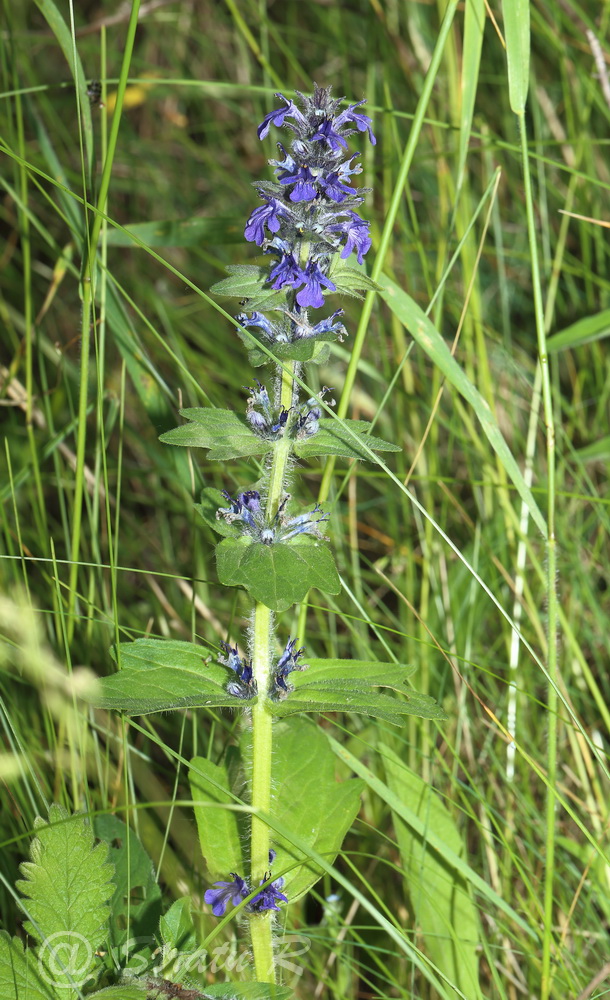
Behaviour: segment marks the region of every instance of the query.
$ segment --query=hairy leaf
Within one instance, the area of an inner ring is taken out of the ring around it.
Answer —
[[[217,878],[225,879],[231,871],[243,873],[244,867],[241,845],[241,834],[238,813],[222,806],[235,804],[235,797],[231,795],[229,775],[226,766],[215,764],[207,758],[195,757],[190,762],[189,777],[192,799],[203,804],[193,806],[195,815],[201,849],[213,881]]]
[[[291,673],[290,682],[294,688],[285,699],[273,702],[272,712],[277,716],[284,717],[305,712],[319,713],[335,711],[352,712],[382,719],[398,725],[404,725],[404,717],[409,715],[426,718],[446,719],[445,711],[430,697],[413,691],[406,686],[407,679],[414,671],[414,667],[371,661],[339,660],[314,660],[309,661],[309,670]],[[403,697],[397,698],[379,691],[378,687],[386,687],[402,693]]]
[[[397,814],[392,813],[403,866],[405,880],[417,922],[424,939],[424,947],[438,968],[470,998],[481,997],[477,952],[480,932],[477,910],[472,900],[467,882],[451,867],[445,864],[441,856]],[[466,847],[450,814],[428,783],[416,774],[387,746],[380,744],[379,750],[383,757],[388,786],[424,823],[426,828],[446,845],[454,854],[464,856]]]
[[[309,720],[296,718],[277,724],[274,728],[274,749],[272,767],[272,793],[271,816],[296,834],[330,863],[334,861],[346,834],[358,813],[363,782],[353,779],[339,783],[335,779],[335,757],[321,728]],[[285,884],[282,890],[292,902],[305,894],[321,877],[323,871],[305,856],[286,839],[274,833],[271,829],[272,846],[278,852],[273,865],[273,873],[284,874]]]
[[[340,583],[333,557],[329,548],[319,540],[301,534],[287,543],[276,543],[269,545],[257,542],[248,536],[224,539],[216,548],[216,556],[219,581],[226,586],[244,586],[254,599],[263,603],[273,610],[282,611],[303,599],[310,588],[316,587],[324,592],[334,594],[340,591]]]
[[[76,995],[75,991],[63,988],[55,990],[52,985],[53,979],[45,965],[40,963],[31,950],[24,951],[24,944],[17,938],[11,938],[6,931],[0,931],[0,997],[4,1000],[57,1000],[61,997],[65,1000],[72,1000]],[[66,987],[63,981],[61,987]],[[68,947],[70,942],[66,940]]]
[[[310,438],[295,442],[294,451],[301,458],[332,455],[373,461],[370,451],[400,452],[401,447],[371,435],[366,431],[371,425],[366,421],[330,418],[324,418],[319,421],[319,431]]]
[[[276,290],[266,285],[268,278],[268,268],[251,265],[230,265],[225,269],[230,272],[230,276],[214,284],[211,289],[214,294],[237,297],[243,300],[242,307],[248,311],[253,311],[261,308],[268,310],[276,308],[284,303],[286,299],[286,289]]]
[[[189,707],[223,707],[244,708],[244,701],[227,693],[226,686],[230,673],[227,668],[205,661],[206,651],[202,646],[182,641],[142,638],[130,643],[120,644],[118,654],[113,649],[113,657],[120,662],[121,668],[116,674],[100,679],[96,703],[99,707],[123,711],[129,716]]]
[[[379,285],[367,275],[363,265],[348,263],[348,259],[343,259],[338,255],[333,258],[329,272],[329,276],[335,284],[338,292],[358,298],[362,298],[359,291],[379,290]]]
[[[94,846],[94,832],[83,815],[72,816],[60,805],[51,805],[48,823],[40,817],[33,823],[38,835],[31,844],[31,861],[21,863],[20,870],[24,877],[15,884],[27,899],[24,904],[29,918],[24,925],[27,931],[45,950],[44,959],[56,982],[68,989],[75,980],[82,985],[96,964],[95,952],[106,938],[110,910],[109,903],[114,891],[113,866],[108,861],[108,847],[104,842]],[[57,942],[57,947],[48,949],[48,941]],[[61,949],[68,945],[63,962]]]
[[[168,444],[186,447],[202,447],[208,449],[208,460],[226,460],[257,455],[263,455],[273,450],[273,444],[254,434],[245,417],[230,410],[210,408],[187,408],[179,412],[191,422],[166,432],[160,436],[159,440]]]
[[[114,867],[114,892],[111,900],[110,939],[115,946],[121,945],[127,937],[146,938],[150,939],[156,930],[161,910],[161,893],[152,862],[135,832],[116,816],[109,814],[102,814],[95,817],[93,821],[95,835],[109,845],[109,857]],[[129,927],[126,921],[129,911]]]
[[[330,345],[328,341],[337,339],[334,335],[323,334],[318,337],[305,338],[289,343],[275,343],[263,337],[257,338],[272,354],[271,358],[266,352],[253,345],[252,339],[238,329],[238,334],[248,349],[248,361],[254,367],[259,367],[267,363],[275,363],[274,358],[282,362],[290,360],[320,364],[327,362],[330,352]]]

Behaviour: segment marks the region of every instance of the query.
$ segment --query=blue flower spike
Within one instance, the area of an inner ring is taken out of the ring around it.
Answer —
[[[296,103],[281,94],[276,95],[285,105],[267,114],[258,129],[258,137],[265,140],[272,126],[288,128],[294,135],[289,149],[279,142],[280,159],[270,160],[277,178],[275,182],[258,182],[255,186],[264,204],[254,209],[246,223],[245,238],[276,258],[271,265],[267,281],[274,290],[291,289],[295,292],[297,316],[291,314],[286,306],[275,306],[279,318],[272,321],[258,313],[241,314],[236,318],[242,326],[259,328],[267,340],[276,343],[288,343],[326,333],[344,334],[343,326],[327,320],[313,327],[307,320],[307,310],[322,308],[326,293],[338,290],[330,275],[331,264],[338,254],[343,260],[355,252],[359,265],[372,244],[368,224],[355,210],[363,201],[366,190],[353,186],[351,178],[362,171],[356,154],[348,152],[348,138],[357,132],[366,132],[371,143],[375,144],[371,118],[357,110],[364,100],[342,109],[342,100],[332,99],[330,88],[316,87],[312,98],[299,94]]]
[[[235,697],[246,699],[256,696],[257,692],[257,685],[253,675],[252,660],[240,657],[237,647],[231,647],[230,644],[221,640],[220,644],[226,656],[218,659],[226,666],[233,670],[237,676],[237,681],[230,681],[227,685],[227,691]]]

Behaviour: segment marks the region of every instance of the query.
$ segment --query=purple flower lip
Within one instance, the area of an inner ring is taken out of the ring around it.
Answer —
[[[204,901],[212,906],[213,915],[220,917],[224,915],[226,907],[230,903],[236,907],[253,892],[247,881],[234,872],[230,872],[233,882],[219,881],[214,883],[214,887],[207,890],[204,895]],[[259,883],[263,888],[250,899],[245,908],[252,913],[263,912],[267,910],[279,910],[278,902],[288,902],[287,897],[281,891],[285,881],[282,876],[265,886],[271,877],[270,871]],[[272,848],[269,852],[269,863],[272,864],[277,854]]]

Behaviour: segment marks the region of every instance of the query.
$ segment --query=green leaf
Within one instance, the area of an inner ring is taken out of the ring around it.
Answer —
[[[175,949],[182,953],[195,951],[198,945],[197,935],[192,916],[193,903],[190,896],[185,896],[175,901],[161,918],[159,922],[159,932],[164,946],[169,950]]]
[[[306,338],[290,343],[273,343],[262,337],[257,339],[272,352],[273,358],[253,345],[253,340],[242,331],[238,329],[238,334],[248,349],[248,361],[254,367],[259,367],[267,363],[275,363],[274,359],[281,361],[293,360],[318,364],[326,363],[330,353],[330,340],[337,339],[336,336],[324,334],[319,337]]]
[[[243,242],[243,223],[237,223],[234,218],[209,218],[195,217],[188,219],[158,220],[141,223],[128,223],[125,227],[109,230],[106,237],[107,244],[111,246],[132,246],[134,237],[148,247],[182,247],[199,246],[206,242],[221,245],[225,245]]]
[[[110,904],[110,938],[115,947],[123,944],[127,937],[142,937],[150,939],[157,929],[161,908],[161,893],[152,862],[136,834],[119,818],[110,814],[99,814],[93,821],[95,835],[109,846],[109,857],[114,867],[113,883],[114,891]]]
[[[194,806],[195,815],[201,849],[213,882],[217,878],[225,879],[230,871],[244,873],[244,863],[241,846],[241,837],[244,831],[240,830],[238,813],[222,806],[235,805],[235,797],[231,794],[229,775],[226,766],[218,765],[206,758],[194,757],[190,762],[189,777],[192,799],[201,803]]]
[[[77,995],[75,990],[65,990],[65,983],[56,991],[52,986],[53,979],[48,968],[40,965],[32,950],[25,951],[23,943],[17,938],[12,938],[3,929],[0,933],[0,997],[4,1000],[57,1000],[61,997],[65,1000],[70,1000]],[[66,939],[66,946],[70,947],[70,942]],[[66,966],[68,961],[66,952]]]
[[[79,94],[80,111],[82,119],[83,135],[86,154],[87,178],[90,183],[93,163],[93,129],[90,103],[87,94],[87,84],[77,47],[70,30],[58,8],[52,0],[34,0],[46,20],[58,43],[67,62]]]
[[[428,844],[426,835],[431,832],[456,855],[463,857],[466,853],[462,838],[449,812],[427,783],[410,769],[389,747],[379,744],[379,750],[383,757],[388,787],[403,802],[407,803],[424,825],[426,833],[418,834],[394,811],[393,818],[400,851],[406,887],[409,893],[416,920],[423,936],[425,949],[439,969],[470,998],[480,998],[477,946],[480,938],[478,914],[470,895],[468,883]]]
[[[530,9],[529,0],[502,0],[508,72],[509,96],[510,105],[514,113],[518,115],[524,115],[529,85],[530,41]]]
[[[584,317],[573,324],[549,337],[547,341],[547,348],[549,352],[556,352],[562,350],[575,348],[610,336],[610,310],[604,310],[591,316]]]
[[[340,582],[333,557],[329,548],[319,540],[305,535],[297,536],[286,543],[275,543],[268,545],[255,541],[249,536],[243,535],[238,538],[225,538],[216,548],[217,569],[220,582],[226,586],[244,586],[255,600],[262,602],[274,611],[282,611],[303,599],[310,588],[316,587],[326,593],[337,594],[340,589]]]
[[[539,943],[538,934],[469,864],[430,830],[411,808],[407,805],[368,767],[346,747],[329,735],[328,740],[335,754],[357,774],[363,778],[370,789],[389,805],[394,812],[419,836],[426,840],[429,847],[437,852],[447,866],[451,868],[487,900],[489,904],[508,916],[532,941]]]
[[[91,995],[92,997],[99,998],[103,1000],[148,1000],[148,996],[145,983],[137,984],[126,984],[107,987]]]
[[[228,508],[228,501],[219,490],[210,487],[203,489],[201,497],[201,503],[194,505],[196,510],[208,526],[221,535],[227,537],[241,537],[241,526],[236,524],[231,524],[222,518],[216,518],[216,511],[220,508]]]
[[[274,725],[271,817],[299,836],[304,843],[323,856],[328,863],[332,864],[348,831],[359,811],[363,782],[352,779],[341,782],[335,780],[335,760],[324,731],[310,720],[297,718]],[[272,868],[275,873],[284,875],[285,884],[282,890],[292,902],[304,895],[318,880],[324,872],[287,839],[274,833],[272,828],[272,846],[278,852]]]
[[[466,0],[464,22],[464,42],[462,60],[460,131],[457,176],[457,187],[460,191],[463,181],[466,161],[470,139],[479,74],[481,54],[486,17],[485,0]]]
[[[21,863],[20,870],[24,878],[17,881],[16,886],[26,898],[25,906],[29,919],[23,924],[28,933],[43,946],[50,940],[70,944],[65,953],[66,971],[62,971],[62,956],[57,948],[58,960],[54,960],[54,950],[43,950],[45,964],[57,985],[69,990],[74,983],[81,985],[88,979],[97,962],[95,952],[105,940],[110,910],[109,901],[113,894],[113,866],[108,863],[108,847],[104,842],[94,846],[93,830],[83,815],[71,817],[61,805],[51,805],[48,823],[40,817],[33,823],[38,835],[31,844],[31,861]]]
[[[190,422],[166,432],[160,436],[159,440],[164,443],[186,447],[201,447],[210,449],[207,458],[213,460],[227,460],[266,454],[273,450],[273,444],[254,434],[245,417],[230,410],[217,409],[211,408],[187,408],[179,412]]]
[[[358,298],[362,298],[358,291],[380,291],[380,286],[368,276],[363,265],[356,265],[348,262],[349,258],[344,260],[338,255],[333,258],[329,271],[329,276],[336,286],[337,293],[343,293]]]
[[[373,460],[367,449],[374,451],[399,452],[401,448],[380,438],[374,437],[366,432],[371,425],[366,421],[331,418],[324,418],[319,421],[319,429],[315,435],[308,439],[295,442],[294,451],[301,458],[330,455],[367,460]]]
[[[318,714],[337,711],[368,715],[398,725],[403,725],[405,716],[440,719],[446,719],[445,711],[429,696],[403,688],[402,692],[406,701],[375,690],[375,681],[368,685],[365,680],[338,679],[327,682],[319,681],[308,684],[307,672],[291,674],[290,680],[295,688],[285,698],[272,703],[272,711],[275,716],[285,717],[300,713],[309,712]]]
[[[544,518],[500,430],[496,419],[487,402],[466,375],[452,355],[444,339],[414,300],[387,276],[383,275],[379,278],[382,285],[382,296],[392,311],[449,381],[472,406],[485,434],[542,534],[546,537],[547,529]]]
[[[285,303],[286,297],[286,289],[277,290],[265,285],[268,280],[269,268],[252,265],[229,265],[226,269],[231,275],[214,284],[211,289],[214,294],[235,297],[245,300],[242,307],[249,311],[262,308],[267,309],[273,309]]]
[[[98,707],[123,711],[128,715],[140,715],[173,709],[192,707],[223,707],[244,708],[244,701],[227,693],[226,688],[229,673],[228,669],[217,664],[206,662],[206,650],[198,645],[182,641],[142,638],[130,643],[120,644],[118,654],[113,649],[113,657],[120,662],[121,668],[116,674],[99,679],[99,696],[95,699]]]

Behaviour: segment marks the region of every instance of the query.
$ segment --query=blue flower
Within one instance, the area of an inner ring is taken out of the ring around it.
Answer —
[[[246,240],[255,243],[259,246],[262,246],[265,239],[265,225],[271,233],[277,233],[280,228],[280,218],[286,215],[286,208],[279,202],[275,198],[269,197],[266,204],[255,209],[252,213],[245,227],[244,235]]]
[[[284,902],[288,902],[287,898],[280,890],[284,884],[284,879],[281,877],[267,885],[247,904],[247,908],[253,912],[262,912],[268,910],[272,910],[279,911],[278,901]],[[264,878],[259,884],[263,886],[266,880]]]
[[[283,126],[286,117],[294,117],[299,124],[305,124],[305,120],[298,108],[292,101],[284,97],[280,92],[275,95],[286,103],[286,107],[275,110],[266,115],[257,130],[258,137],[262,140],[267,136],[271,123],[279,127]]]
[[[222,491],[222,495],[229,501],[231,507],[225,508],[219,508],[216,512],[216,519],[223,519],[230,524],[237,520],[242,520],[250,527],[255,527],[255,516],[260,510],[260,495],[256,490],[251,490],[240,493],[234,498],[226,491]]]
[[[342,182],[338,171],[333,171],[327,175],[318,177],[318,182],[325,194],[333,201],[337,203],[342,203],[350,195],[355,194],[356,189]]]
[[[376,145],[376,139],[372,131],[372,122],[369,116],[360,113],[356,113],[354,109],[367,102],[363,100],[345,109],[334,121],[334,128],[336,129],[342,126],[346,123],[354,123],[360,132],[368,131],[369,139],[372,145]]]
[[[325,119],[316,132],[312,137],[312,141],[321,141],[326,143],[333,152],[340,151],[341,147],[347,147],[347,140],[336,130],[334,121],[330,119]]]
[[[325,538],[315,526],[329,519],[329,513],[324,513],[318,503],[314,508],[310,511],[287,519],[283,519],[281,530],[278,535],[278,540],[285,542],[291,538],[299,534],[311,534],[321,538]],[[286,499],[278,511],[277,517],[283,512],[283,508],[286,503]],[[314,515],[322,512],[321,518],[314,519]]]
[[[248,895],[250,891],[245,880],[232,871],[233,882],[220,881],[213,884],[218,888],[211,888],[207,890],[204,895],[204,901],[212,906],[212,911],[214,915],[219,917],[223,916],[227,905],[230,901],[235,907]]]
[[[282,256],[270,271],[269,279],[274,289],[279,289],[286,286],[290,286],[294,288],[298,287],[302,281],[302,273],[293,255],[289,253]]]
[[[254,311],[249,318],[246,313],[239,313],[235,318],[244,328],[260,328],[267,337],[272,340],[275,339],[275,327],[262,313]]]
[[[340,258],[345,259],[355,250],[357,254],[357,259],[359,264],[363,264],[363,257],[369,249],[372,241],[369,232],[369,223],[361,219],[356,212],[349,210],[347,214],[349,218],[346,221],[329,226],[329,230],[337,232],[341,236],[346,238],[346,243]]]
[[[292,171],[281,171],[278,176],[282,185],[294,184],[295,185],[289,196],[292,202],[311,201],[317,196],[317,190],[315,186],[315,178],[309,167],[305,165],[301,165]]]
[[[335,291],[336,287],[332,281],[326,276],[315,261],[309,260],[305,270],[300,272],[301,281],[305,282],[305,287],[298,292],[296,298],[297,303],[303,308],[320,308],[324,303],[324,297],[321,286],[323,285],[331,291]]]
[[[236,673],[238,682],[231,681],[227,686],[228,692],[236,697],[245,699],[254,697],[257,693],[257,683],[253,676],[252,659],[242,659],[237,648],[221,640],[220,645],[226,654],[226,658],[218,658],[222,662]]]
[[[276,665],[274,673],[274,681],[275,695],[281,697],[288,693],[293,688],[286,683],[286,679],[291,672],[296,671],[302,671],[308,669],[308,664],[299,664],[298,661],[304,652],[304,648],[295,651],[297,640],[291,640],[289,639],[284,650],[279,659]]]

